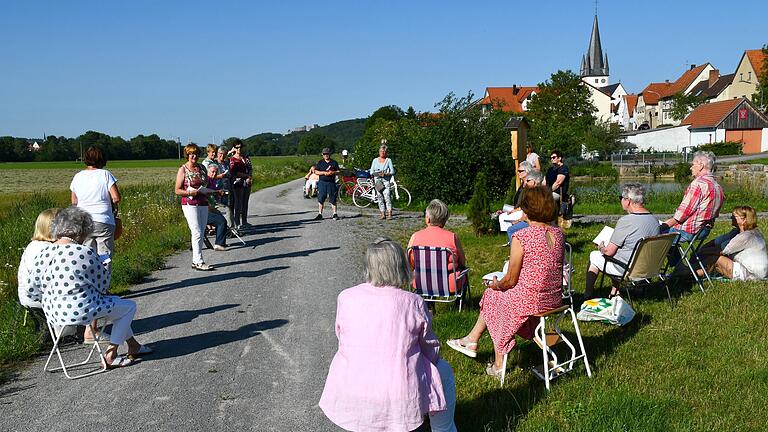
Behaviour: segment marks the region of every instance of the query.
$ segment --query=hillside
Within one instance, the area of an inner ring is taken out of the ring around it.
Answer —
[[[310,131],[293,132],[285,135],[271,132],[257,134],[249,137],[243,140],[246,147],[251,154],[258,155],[278,155],[295,154],[299,142],[302,136],[309,134],[322,134],[335,141],[337,149],[352,149],[355,143],[362,135],[366,119],[351,119],[337,122],[316,128]]]

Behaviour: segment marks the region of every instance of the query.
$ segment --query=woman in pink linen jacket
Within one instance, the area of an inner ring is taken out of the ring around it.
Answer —
[[[378,239],[366,250],[366,276],[367,282],[345,290],[339,294],[337,302],[336,333],[339,343],[337,352],[332,361],[319,405],[327,417],[338,426],[350,431],[409,431],[417,429],[424,422],[424,416],[429,412],[432,430],[454,431],[455,386],[450,366],[439,357],[439,343],[431,327],[431,318],[422,297],[401,289],[410,283],[411,273],[404,251],[400,245],[388,239]]]

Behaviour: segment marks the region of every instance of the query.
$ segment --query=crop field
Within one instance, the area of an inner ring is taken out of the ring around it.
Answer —
[[[0,163],[0,195],[20,193],[57,191],[68,190],[70,181],[74,174],[83,169],[84,165],[79,162],[46,162]],[[144,160],[110,161],[105,168],[114,174],[120,187],[155,184],[159,187],[167,186],[171,191],[177,170],[183,161],[172,159],[163,160]],[[280,156],[276,157],[253,157],[255,182],[269,181],[269,177],[282,177],[289,172],[307,171],[314,158],[296,156]]]

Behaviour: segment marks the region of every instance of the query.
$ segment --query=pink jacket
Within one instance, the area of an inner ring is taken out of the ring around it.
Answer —
[[[366,283],[345,290],[339,294],[337,302],[336,330],[339,346],[331,364],[319,405],[329,419],[342,428],[355,431],[412,431],[422,424],[424,414],[447,409],[439,373],[435,365],[439,358],[439,342],[432,330],[430,317],[421,296],[393,287],[376,287]]]

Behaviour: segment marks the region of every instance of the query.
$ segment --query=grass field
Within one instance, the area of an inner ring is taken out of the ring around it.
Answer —
[[[16,275],[21,255],[32,234],[34,221],[39,212],[47,208],[68,206],[70,198],[68,188],[71,177],[81,167],[71,167],[61,162],[55,169],[39,165],[26,171],[15,169],[0,169],[0,181],[18,177],[18,191],[0,193],[0,271],[0,367],[29,357],[38,352],[46,337],[39,322],[30,319],[24,326],[24,310],[18,305]],[[162,267],[166,256],[189,245],[190,234],[173,191],[173,185],[178,161],[144,161],[133,168],[115,168],[111,170],[118,178],[123,199],[119,208],[124,227],[124,235],[116,242],[111,291],[118,294],[127,290],[130,285],[141,281],[147,274]],[[254,191],[300,177],[307,171],[308,161],[300,157],[277,157],[273,158],[254,158]],[[108,167],[120,165],[119,161]]]
[[[572,373],[553,382],[552,392],[546,393],[543,383],[529,372],[517,369],[517,363],[528,369],[541,361],[541,352],[535,344],[523,340],[511,354],[506,384],[500,389],[498,380],[485,375],[485,364],[493,359],[493,346],[487,334],[480,341],[478,359],[471,359],[444,346],[440,353],[453,365],[457,385],[458,399],[456,419],[460,431],[659,431],[764,430],[768,415],[764,409],[768,404],[768,342],[763,336],[768,296],[765,283],[716,282],[714,289],[704,294],[684,284],[672,290],[680,300],[674,309],[670,308],[662,287],[651,288],[644,297],[635,299],[636,318],[624,328],[598,323],[580,323],[594,376],[588,379],[581,365]],[[457,229],[467,254],[475,306],[472,311],[460,313],[448,307],[438,307],[434,320],[434,328],[440,340],[465,336],[479,315],[476,306],[483,291],[480,279],[486,272],[499,271],[510,250],[499,246],[507,240],[504,236],[475,237],[467,225]],[[574,246],[574,285],[577,292],[583,292],[588,256],[595,246],[590,242],[602,225],[575,225],[566,233],[567,241]],[[726,223],[719,223],[712,236],[727,230]],[[403,233],[401,240],[405,242],[410,233]]]

